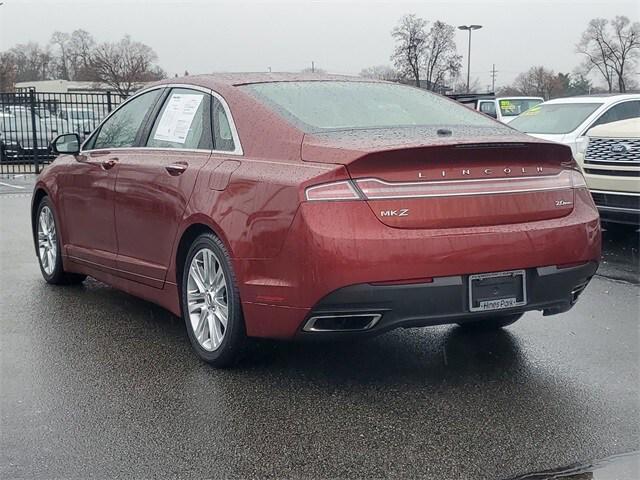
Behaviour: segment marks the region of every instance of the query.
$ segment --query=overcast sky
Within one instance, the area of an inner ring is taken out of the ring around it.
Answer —
[[[217,71],[264,71],[271,67],[273,71],[299,71],[315,61],[316,65],[333,73],[357,74],[361,69],[372,65],[389,64],[393,46],[390,31],[404,13],[414,13],[430,21],[440,20],[455,25],[475,23],[484,26],[473,34],[471,75],[480,79],[482,88],[490,83],[490,71],[494,63],[498,72],[496,86],[510,83],[517,74],[533,65],[544,65],[557,71],[570,72],[580,63],[580,57],[574,53],[575,44],[591,18],[625,15],[636,21],[640,16],[639,0],[580,1],[576,0],[537,1],[529,0],[485,1],[424,1],[420,2],[366,1],[219,1],[137,0],[131,1],[87,0],[77,1],[45,0],[0,0],[0,51],[31,40],[46,44],[54,30],[69,31],[80,28],[87,30],[99,41],[115,40],[126,34],[153,47],[159,56],[159,63],[169,74],[198,73]],[[466,73],[467,32],[457,31],[458,51],[463,54]]]

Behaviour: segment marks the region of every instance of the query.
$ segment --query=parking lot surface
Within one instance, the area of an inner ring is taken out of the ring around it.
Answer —
[[[634,283],[637,236],[606,237],[616,254],[611,259],[608,276],[596,276],[573,311],[550,318],[534,312],[501,333],[467,334],[452,326],[397,331],[362,342],[312,344],[258,342],[235,370],[213,370],[192,354],[182,321],[162,309],[90,279],[78,287],[50,287],[41,278],[29,231],[30,189],[0,195],[0,478],[237,477],[419,477],[439,479],[509,479],[533,472],[580,464],[639,449],[640,413],[638,308],[640,287]],[[637,456],[624,475],[638,479]]]

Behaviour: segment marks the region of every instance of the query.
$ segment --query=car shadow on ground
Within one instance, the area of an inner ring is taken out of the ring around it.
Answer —
[[[517,337],[506,330],[487,332],[470,332],[454,326],[443,326],[391,331],[373,338],[338,341],[281,341],[259,340],[252,342],[245,356],[236,368],[242,371],[279,370],[290,373],[303,372],[307,375],[337,382],[353,380],[354,375],[363,383],[387,382],[394,378],[403,383],[409,381],[434,383],[440,381],[499,372],[518,371],[523,359]]]
[[[639,252],[640,242],[640,229],[629,225],[611,224],[603,224],[602,241],[602,251],[603,249],[602,261],[597,274],[610,278],[626,281],[637,284],[640,283],[640,256]]]

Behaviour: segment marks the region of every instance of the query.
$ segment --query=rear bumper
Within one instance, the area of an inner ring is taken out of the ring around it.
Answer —
[[[567,268],[559,268],[552,266],[535,268],[526,270],[526,296],[528,300],[524,306],[489,312],[471,312],[469,308],[469,275],[434,278],[433,282],[407,285],[382,286],[367,284],[352,285],[333,292],[321,300],[310,312],[299,333],[301,337],[326,337],[352,335],[374,335],[398,327],[418,327],[442,324],[478,321],[489,316],[517,314],[533,310],[543,311],[545,315],[565,312],[572,307],[597,270],[596,262],[589,262],[578,266]],[[340,328],[307,330],[316,318],[343,318]],[[368,315],[375,321],[367,323],[360,322],[360,316]]]
[[[526,269],[530,292],[525,310],[537,309],[558,312],[571,306],[569,294],[581,281],[593,275],[600,258],[601,239],[598,213],[587,189],[576,191],[573,211],[566,216],[548,220],[479,227],[428,229],[407,229],[388,227],[379,221],[365,202],[311,202],[301,204],[279,255],[264,259],[233,259],[238,276],[247,332],[250,336],[292,338],[299,334],[313,312],[347,308],[369,308],[374,296],[380,296],[380,304],[386,304],[388,309],[375,327],[377,332],[397,325],[455,323],[469,316],[465,293],[467,276],[471,274]],[[541,275],[549,265],[587,264],[586,270],[562,270],[555,274]],[[371,288],[371,284],[382,283],[405,284]],[[432,284],[418,284],[427,277],[435,279]]]

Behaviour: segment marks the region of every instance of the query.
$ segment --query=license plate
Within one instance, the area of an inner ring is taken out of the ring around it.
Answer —
[[[512,271],[493,273],[477,274],[469,276],[469,309],[472,312],[485,311],[492,311],[522,306],[527,304],[526,293],[526,275],[525,270]]]

